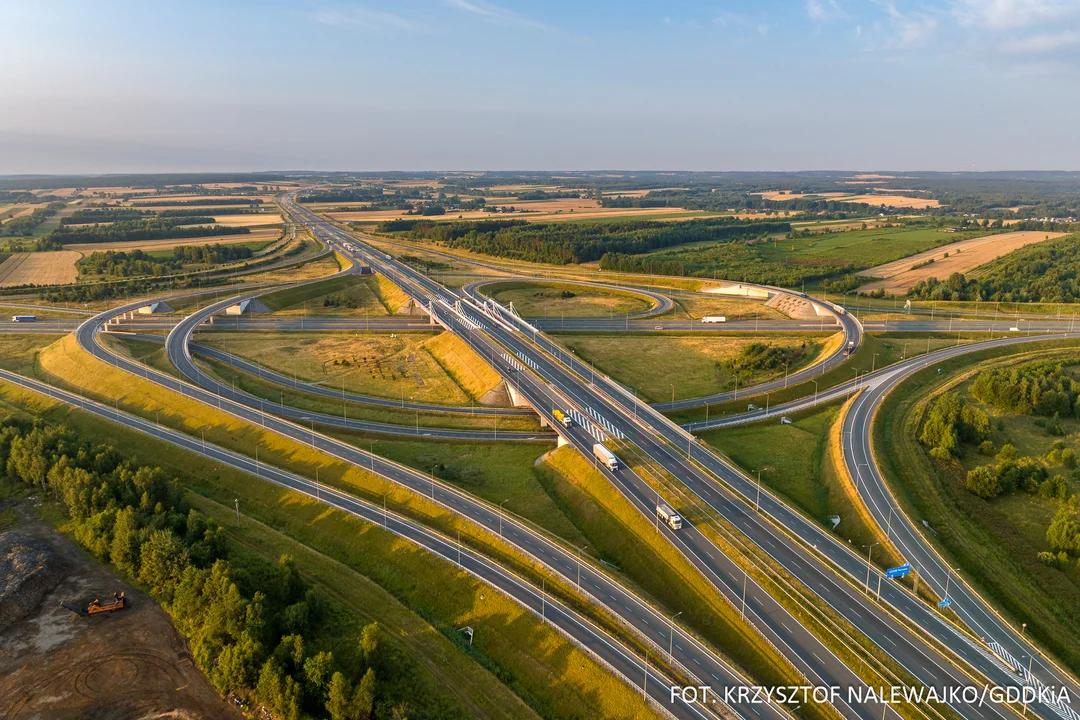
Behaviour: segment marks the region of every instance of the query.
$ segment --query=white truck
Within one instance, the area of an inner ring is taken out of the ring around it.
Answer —
[[[614,472],[619,469],[619,465],[618,458],[608,449],[602,444],[598,443],[593,445],[593,453],[595,458],[601,462],[610,470]]]
[[[572,420],[569,416],[558,409],[553,409],[553,415],[556,420],[565,427],[568,428],[572,426]]]
[[[656,506],[656,513],[659,519],[669,526],[672,530],[677,530],[682,528],[682,518],[668,505],[661,502]]]
[[[701,322],[705,324],[722,323],[726,323],[726,316],[704,316],[701,321]]]

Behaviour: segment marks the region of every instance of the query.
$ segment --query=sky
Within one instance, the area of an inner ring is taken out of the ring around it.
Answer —
[[[555,170],[559,169],[752,170],[933,170],[1080,169],[1080,0],[665,0],[355,0],[162,0],[131,2],[112,0],[0,0],[0,174],[282,170]]]

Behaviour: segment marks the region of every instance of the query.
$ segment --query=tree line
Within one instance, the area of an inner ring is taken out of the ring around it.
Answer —
[[[212,200],[200,199],[179,200],[181,199],[137,202],[135,206],[140,208],[151,207],[192,206],[223,205],[261,205],[264,200],[257,198],[216,197]]]
[[[0,226],[0,237],[7,236],[28,236],[42,223],[66,207],[66,202],[50,202],[46,206],[35,209],[28,215],[11,219]]]
[[[201,225],[185,227],[184,222],[193,218],[154,218],[119,221],[109,225],[79,226],[63,226],[58,228],[49,235],[50,240],[61,245],[80,243],[106,243],[163,239],[174,239],[223,235],[250,234],[250,227],[231,227],[215,225]],[[214,220],[211,218],[195,218],[195,220]]]
[[[1080,412],[1077,399],[1080,394],[1080,384],[1069,375],[1060,361],[1040,361],[1020,365],[1010,368],[988,368],[979,373],[970,388],[971,394],[984,403],[1006,413],[1043,416],[1076,417]]]
[[[181,271],[185,265],[200,264],[209,265],[251,258],[254,254],[251,248],[241,245],[210,244],[201,246],[181,246],[174,248],[171,258],[156,256],[137,249],[129,252],[119,251],[95,252],[77,261],[76,265],[81,273],[114,277],[128,277],[148,275],[161,276]]]
[[[380,232],[402,233],[411,238],[437,242],[448,246],[496,256],[556,264],[579,263],[599,260],[606,254],[636,255],[657,249],[685,243],[726,240],[769,232],[786,232],[790,230],[790,223],[744,223],[728,218],[711,218],[672,223],[638,220],[628,220],[597,223],[529,223],[522,220],[492,220],[440,223],[410,219],[383,222],[377,227]]]
[[[65,428],[7,420],[0,430],[0,483],[23,487],[58,501],[78,542],[92,553],[144,587],[165,607],[178,631],[187,638],[196,662],[219,692],[263,704],[278,718],[293,720],[308,717],[354,720],[405,716],[407,708],[403,684],[392,679],[416,672],[411,659],[384,648],[379,628],[372,622],[347,643],[334,630],[345,610],[320,589],[303,580],[293,559],[286,555],[275,565],[246,553],[235,560],[223,530],[215,520],[200,514],[186,502],[178,477],[123,456],[111,446],[86,443]]]

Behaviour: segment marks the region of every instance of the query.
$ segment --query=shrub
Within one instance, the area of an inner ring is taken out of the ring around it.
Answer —
[[[1001,494],[1002,489],[999,483],[997,471],[992,466],[985,465],[976,467],[967,473],[966,484],[967,489],[976,495],[985,499],[992,499]]]
[[[981,455],[988,456],[992,456],[994,453],[994,446],[992,440],[984,440],[979,446],[979,451]]]

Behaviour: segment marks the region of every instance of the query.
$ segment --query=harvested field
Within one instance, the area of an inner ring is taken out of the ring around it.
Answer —
[[[28,284],[45,285],[70,283],[75,281],[78,273],[74,263],[83,256],[81,252],[66,250],[60,251],[29,253],[17,253],[8,258],[0,267],[0,288]]]
[[[239,226],[250,226],[250,227],[281,224],[283,222],[281,216],[276,213],[255,213],[244,215],[223,215],[214,217],[215,224],[228,227]]]
[[[129,251],[138,249],[149,252],[155,250],[170,249],[180,246],[215,244],[259,243],[277,240],[281,233],[281,229],[271,226],[254,229],[251,233],[245,234],[209,236],[205,237],[116,242],[112,243],[82,243],[66,245],[67,251],[74,251],[81,255],[110,250],[121,251]]]
[[[935,199],[910,197],[899,195],[850,195],[831,198],[839,202],[864,203],[874,206],[884,205],[888,207],[911,208],[935,208],[940,206],[940,202]]]
[[[130,204],[137,207],[145,201],[161,202],[173,200],[180,202],[198,201],[203,202],[207,205],[213,205],[223,200],[229,201],[229,205],[234,200],[242,199],[251,200],[265,200],[265,196],[261,195],[202,195],[180,194],[173,193],[169,194],[163,194],[150,197],[134,199]]]
[[[32,612],[0,635],[0,717],[20,720],[43,717],[62,720],[92,717],[105,720],[139,717],[208,717],[238,719],[243,716],[223,701],[195,665],[187,646],[173,627],[167,614],[149,597],[122,582],[79,550],[68,538],[35,520],[24,521],[18,529],[35,539],[59,569],[60,583],[51,583],[48,592]],[[127,593],[129,608],[105,617],[79,617],[59,605],[63,602],[79,606],[95,598],[108,599],[117,590]]]
[[[769,192],[751,193],[760,196],[765,200],[780,201],[799,199],[808,197],[833,199],[845,196],[847,193],[839,192],[809,193],[801,193],[774,191],[767,191]]]
[[[867,292],[882,289],[887,293],[902,294],[921,280],[933,277],[944,279],[955,272],[966,273],[997,258],[1026,245],[1062,236],[1066,233],[1035,231],[1020,231],[1011,233],[997,234],[956,242],[859,272],[863,276],[883,278],[862,286],[858,290]],[[922,266],[912,270],[917,264]]]

